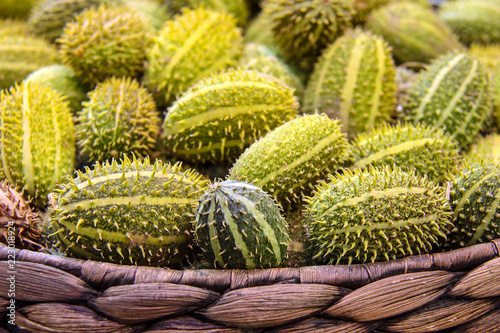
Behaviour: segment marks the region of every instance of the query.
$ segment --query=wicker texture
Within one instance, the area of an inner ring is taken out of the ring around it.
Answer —
[[[159,268],[124,266],[60,257],[20,249],[16,255],[16,326],[24,332],[280,332],[500,332],[500,239],[488,243],[445,253],[415,256],[399,260],[380,263],[344,266],[320,266],[258,270],[175,270]],[[8,284],[8,252],[6,247],[0,247],[0,311],[6,312]]]

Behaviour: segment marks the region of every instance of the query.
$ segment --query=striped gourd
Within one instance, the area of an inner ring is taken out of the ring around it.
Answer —
[[[451,211],[445,190],[426,178],[416,174],[411,170],[407,172],[399,168],[387,166],[383,168],[370,166],[368,170],[344,170],[343,174],[338,173],[330,178],[329,182],[322,182],[318,185],[314,196],[307,198],[306,215],[311,244],[314,249],[315,257],[327,263],[376,261],[383,258],[387,260],[402,256],[428,252],[438,245],[441,239],[446,239],[447,228],[451,227],[450,221]]]
[[[192,170],[182,171],[180,164],[164,164],[157,160],[154,164],[150,164],[149,159],[139,160],[134,156],[132,160],[125,157],[119,162],[96,163],[92,169],[87,167],[85,172],[78,171],[75,178],[69,177],[63,187],[51,194],[51,206],[50,229],[52,233],[49,237],[58,248],[78,257],[123,264],[170,266],[180,264],[192,251],[192,223],[198,202],[203,192],[206,183],[197,172]]]
[[[303,196],[311,193],[317,180],[325,178],[329,174],[335,171],[347,157],[347,140],[341,132],[338,120],[333,120],[324,115],[314,114],[301,116],[278,127],[253,144],[237,159],[230,172],[229,178],[249,182],[260,187],[273,196],[287,209],[291,202],[294,205],[301,203]]]
[[[392,165],[407,169],[414,169],[422,177],[426,175],[431,180],[438,183],[449,179],[452,173],[457,171],[456,167],[460,159],[458,143],[441,129],[436,128],[422,124],[399,124],[394,126],[384,125],[367,134],[363,133],[356,137],[351,146],[353,163],[350,168],[363,168],[369,165],[377,166]]]
[[[75,128],[68,102],[53,89],[30,82],[23,81],[20,85],[16,85],[0,92],[0,179],[5,179],[12,185],[24,189],[24,194],[34,199],[34,203],[39,206],[45,206],[47,202],[47,195],[65,176],[73,171],[75,160]]]
[[[392,3],[374,10],[368,18],[365,27],[372,32],[381,36],[387,41],[392,48],[395,60],[399,63],[412,62],[412,61],[428,63],[434,58],[455,50],[464,49],[457,37],[451,30],[430,8],[426,8],[417,3],[413,3],[406,1],[393,1]]]
[[[448,241],[448,245],[452,247],[461,247],[468,246],[483,242],[487,242],[500,236],[500,161],[485,157],[477,156],[474,159],[466,160],[460,172],[452,182],[450,196],[450,201],[452,205],[453,213],[452,221],[455,226],[450,235]]]
[[[24,36],[17,36],[11,37],[0,38],[0,90],[8,88],[12,86],[16,83],[20,83],[24,78],[32,72],[45,66],[57,63],[57,49],[44,40],[39,38]]]
[[[223,268],[232,268],[245,269],[277,267],[285,257],[289,239],[287,225],[281,214],[280,210],[272,198],[258,187],[244,182],[229,180],[214,183],[200,200],[200,204],[196,216],[196,235],[198,243],[203,250],[207,261]]]
[[[163,106],[169,105],[182,93],[199,80],[232,65],[236,64],[236,58],[241,54],[243,38],[240,31],[236,25],[235,19],[228,14],[200,8],[194,10],[186,9],[181,14],[166,22],[147,51],[147,58],[148,64],[144,78],[146,86],[157,95],[157,102]]]
[[[342,125],[342,131],[351,137],[371,129],[375,126],[390,120],[396,102],[394,77],[395,73],[395,68],[388,45],[382,38],[375,36],[368,32],[357,29],[348,32],[337,40],[325,50],[315,67],[306,88],[304,103],[302,110],[307,113],[312,113],[316,111],[323,112],[333,118],[339,118]]]
[[[492,113],[492,101],[491,80],[485,69],[480,61],[466,53],[452,53],[434,60],[425,72],[420,73],[412,87],[408,91],[407,99],[403,105],[409,121],[415,123],[421,122],[433,126],[443,128],[445,132],[458,141],[461,149],[468,148]]]
[[[276,127],[297,116],[298,103],[292,89],[287,86],[281,81],[269,75],[253,71],[246,71],[238,69],[230,69],[224,72],[214,75],[202,80],[185,93],[169,108],[163,124],[163,137],[168,148],[178,157],[185,160],[202,162],[209,161],[214,162],[232,159],[240,154],[243,149]]]

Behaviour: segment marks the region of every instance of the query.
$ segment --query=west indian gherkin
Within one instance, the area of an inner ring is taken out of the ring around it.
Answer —
[[[57,190],[51,194],[50,233],[49,237],[58,249],[80,258],[131,265],[174,266],[181,264],[192,252],[192,224],[199,200],[207,184],[195,170],[182,170],[180,164],[165,164],[158,160],[152,165],[147,158],[140,160],[135,157],[131,160],[125,156],[122,160],[95,164],[91,169],[86,167],[84,172],[78,171],[75,177],[68,177],[62,188]]]
[[[458,37],[460,41],[466,45],[474,43],[489,44],[500,42],[500,2],[497,0],[457,0],[453,1],[446,1],[441,7],[439,11],[439,16],[451,29]]]
[[[74,117],[82,107],[81,103],[87,98],[86,90],[81,83],[79,78],[75,74],[72,68],[68,66],[55,64],[43,67],[33,72],[26,77],[25,80],[38,83],[38,84],[47,86],[55,90],[67,98],[70,104],[70,108]]]
[[[123,5],[142,14],[145,18],[149,25],[150,25],[156,30],[160,30],[166,21],[174,15],[168,9],[167,5],[164,4],[157,0],[121,0],[123,3]]]
[[[446,239],[448,230],[451,226],[450,220],[451,210],[445,189],[412,171],[404,171],[400,168],[388,166],[382,167],[370,167],[366,170],[346,170],[331,177],[328,181],[320,182],[313,196],[308,198],[305,212],[311,243],[317,259],[326,263],[353,262],[361,262],[394,259],[398,257],[429,252],[436,249]]]
[[[272,195],[286,209],[301,204],[304,196],[310,194],[318,180],[326,178],[328,174],[333,173],[346,160],[348,152],[346,136],[342,133],[338,120],[333,120],[324,115],[315,114],[301,116],[278,127],[250,146],[236,161],[230,171],[230,178],[249,182],[261,188]]]
[[[129,77],[117,78],[113,77],[98,84],[95,89],[88,93],[88,101],[83,102],[83,107],[78,113],[76,130],[77,144],[82,154],[91,162],[102,161],[113,158],[118,158],[125,154],[133,154],[139,157],[148,156],[156,146],[156,142],[159,135],[161,120],[152,95],[135,79]]]
[[[16,83],[20,83],[24,78],[32,72],[46,66],[58,63],[56,48],[44,40],[36,37],[22,36],[14,36],[10,37],[0,38],[0,90],[8,88],[12,86]]]
[[[7,18],[16,18],[25,19],[29,14],[37,0],[2,0],[0,3],[0,17]]]
[[[269,75],[254,71],[246,71],[239,69],[230,69],[201,80],[186,92],[169,108],[164,120],[162,136],[168,150],[182,160],[198,162],[208,162],[231,161],[236,157],[247,147],[271,130],[296,117],[298,110],[297,98],[293,94],[293,89],[286,85],[280,80]]]
[[[16,36],[23,37],[30,35],[29,27],[25,20],[17,19],[0,19],[0,39],[3,39],[5,37],[12,37]]]
[[[306,113],[322,112],[333,118],[339,118],[342,125],[342,131],[352,137],[360,133],[371,130],[375,126],[390,120],[396,102],[394,81],[395,69],[390,49],[383,39],[368,32],[357,29],[348,32],[337,40],[325,50],[319,59],[307,84],[302,111]]]
[[[472,144],[492,112],[492,103],[491,80],[483,65],[480,61],[466,53],[451,53],[435,60],[428,66],[427,70],[420,73],[414,84],[408,92],[407,99],[404,104],[405,113],[408,121],[415,123],[421,122],[433,126],[443,128],[447,134],[457,140],[461,149],[466,149]]]
[[[230,180],[213,183],[200,200],[199,207],[196,214],[196,238],[199,245],[204,251],[205,259],[216,266],[224,268],[243,269],[270,268],[279,266],[285,257],[289,239],[287,224],[282,216],[279,208],[272,198],[258,187],[249,183]]]
[[[472,145],[470,150],[467,154],[467,159],[473,159],[475,155],[479,155],[479,156],[484,158],[486,157],[500,160],[500,134],[495,133],[485,136],[480,136],[476,143]]]
[[[430,8],[426,8],[416,3],[412,3],[407,1],[396,1],[388,4],[373,11],[368,18],[365,27],[386,40],[392,48],[394,57],[397,63],[414,62],[420,62],[427,63],[439,56],[455,50],[463,50],[463,46],[459,42],[457,37],[451,30]]]
[[[357,136],[352,143],[350,149],[352,161],[351,168],[365,168],[370,165],[381,167],[388,165],[400,167],[405,170],[413,169],[422,177],[426,176],[432,181],[439,183],[449,179],[457,170],[457,165],[461,160],[459,152],[458,143],[441,129],[421,124],[398,124],[394,126],[385,124],[378,127],[369,133],[363,133]]]
[[[479,243],[487,242],[500,237],[500,211],[499,207],[500,201],[500,166],[499,161],[486,157],[477,156],[474,158],[466,161],[460,171],[453,181],[451,186],[450,199],[453,211],[452,221],[455,226],[450,234],[447,244],[452,248],[470,246]]]
[[[235,64],[237,57],[241,54],[243,38],[240,31],[237,27],[234,18],[228,14],[199,8],[195,10],[186,9],[181,14],[166,22],[147,51],[147,59],[148,63],[144,80],[147,87],[155,93],[157,102],[161,107],[169,105],[182,93],[199,80]]]
[[[353,22],[358,25],[364,24],[368,15],[375,9],[386,5],[390,2],[397,1],[401,0],[353,0],[354,13],[353,18]],[[414,2],[419,4],[425,7],[430,7],[430,4],[428,0],[409,0],[410,2]]]
[[[47,205],[47,196],[64,177],[73,171],[75,160],[75,128],[67,100],[53,89],[30,82],[23,81],[20,85],[15,85],[8,90],[1,90],[0,96],[0,179],[5,179],[18,189],[22,189],[26,197],[33,198],[33,203],[41,208]]]
[[[89,89],[93,89],[97,83],[113,76],[124,76],[137,77],[143,74],[146,57],[146,47],[151,39],[152,27],[146,23],[143,15],[124,6],[110,6],[102,5],[97,8],[91,7],[78,14],[73,21],[65,25],[62,36],[56,41],[60,45],[59,56],[63,63],[72,67],[76,74]]]
[[[352,27],[352,19],[353,9],[351,0],[334,0],[330,1],[310,0],[267,0],[262,2],[262,12],[269,17],[276,42],[279,46],[286,61],[294,64],[304,71],[308,72],[325,47],[329,45],[346,30]]]
[[[187,8],[194,9],[202,7],[207,9],[230,14],[236,19],[238,26],[246,26],[250,15],[250,10],[248,2],[245,0],[169,0],[165,1],[168,9],[173,15],[181,13],[183,8]]]

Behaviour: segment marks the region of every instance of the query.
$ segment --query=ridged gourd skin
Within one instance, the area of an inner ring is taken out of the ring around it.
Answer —
[[[35,4],[37,0],[2,0],[0,3],[0,17],[9,18],[18,18],[23,19],[27,17]]]
[[[173,15],[181,13],[183,8],[187,8],[194,9],[202,7],[206,9],[231,14],[236,20],[238,26],[242,27],[247,25],[250,15],[250,8],[248,2],[245,0],[170,0],[166,1],[168,9]]]
[[[348,29],[352,27],[352,15],[354,11],[350,0],[333,0],[329,1],[313,0],[266,0],[262,2],[262,12],[269,17],[274,35],[274,40],[279,46],[287,62],[292,62],[308,73],[313,64],[320,55],[323,49],[334,41]]]
[[[346,137],[341,131],[338,120],[332,120],[324,114],[303,115],[276,128],[254,143],[237,159],[230,171],[229,175],[230,179],[236,179],[254,184],[273,196],[287,211],[290,206],[296,206],[302,203],[303,196],[310,194],[318,180],[326,178],[328,174],[333,173],[344,161],[348,155],[348,146]]]
[[[42,232],[41,226],[42,222],[39,212],[30,207],[29,202],[24,199],[22,194],[15,190],[9,183],[4,180],[0,184],[0,242],[6,245],[14,243],[16,248],[20,249],[39,250],[44,247],[39,243]],[[14,233],[14,237],[11,232],[13,227]]]
[[[500,134],[495,133],[483,137],[482,135],[475,144],[473,144],[467,154],[467,157],[469,160],[474,158],[475,155],[479,155],[480,157],[498,159],[500,160]]]
[[[399,123],[393,126],[385,124],[368,133],[362,133],[353,140],[350,149],[352,161],[350,168],[365,168],[370,165],[381,167],[388,165],[399,167],[405,170],[413,169],[422,177],[427,176],[429,180],[440,183],[451,179],[452,175],[457,172],[457,164],[462,160],[459,152],[458,143],[441,129],[421,124]]]
[[[49,225],[51,234],[47,237],[53,242],[55,247],[71,255],[82,258],[128,265],[175,266],[183,262],[192,252],[193,230],[192,224],[199,200],[207,184],[195,170],[183,171],[180,164],[165,164],[158,160],[152,165],[147,158],[141,160],[134,157],[131,161],[126,156],[122,160],[95,164],[92,169],[86,167],[85,172],[77,171],[76,178],[68,177],[63,187],[52,193]]]
[[[119,77],[124,76],[137,77],[144,72],[144,65],[146,58],[146,48],[151,39],[152,27],[146,23],[143,15],[124,6],[110,6],[102,5],[97,8],[91,7],[83,11],[75,17],[75,20],[65,25],[63,33],[57,42],[60,46],[59,51],[59,56],[63,63],[72,67],[77,75],[89,89],[93,89],[97,83],[113,76]]]
[[[382,168],[371,167],[367,170],[346,170],[331,177],[328,182],[321,182],[317,187],[314,195],[308,198],[305,213],[308,223],[309,237],[317,259],[325,263],[360,262],[394,259],[398,257],[429,252],[437,248],[445,238],[450,226],[451,210],[445,189],[412,171],[406,172],[399,168],[386,166]]]
[[[278,267],[285,257],[289,240],[288,229],[287,225],[278,206],[272,198],[258,187],[247,183],[231,180],[214,183],[201,199],[196,215],[196,234],[197,242],[204,252],[205,259],[216,266],[224,268],[241,269],[267,268]]]
[[[0,179],[5,179],[18,189],[23,189],[26,198],[33,198],[33,204],[39,207],[45,207],[48,202],[47,196],[64,177],[72,172],[75,164],[75,128],[69,105],[65,98],[53,89],[30,82],[23,81],[20,85],[15,85],[8,90],[1,90],[0,95]]]
[[[43,67],[29,74],[25,79],[26,81],[35,82],[38,84],[47,86],[55,90],[68,99],[73,116],[76,116],[77,112],[81,110],[82,106],[81,104],[87,97],[87,92],[70,66],[56,64]]]
[[[339,118],[342,125],[342,131],[352,138],[356,135],[370,130],[374,127],[390,120],[396,102],[394,76],[395,78],[395,68],[392,58],[390,49],[383,39],[368,32],[357,29],[348,32],[337,40],[324,51],[317,63],[307,84],[302,111],[308,113],[320,112],[325,113],[332,118]]]
[[[457,0],[453,1],[446,1],[441,7],[439,11],[439,16],[451,29],[458,37],[463,44],[468,45],[472,43],[491,44],[500,42],[500,3],[496,0]]]
[[[293,89],[287,86],[281,81],[269,75],[254,71],[246,71],[239,69],[230,69],[201,80],[186,92],[169,108],[164,120],[162,136],[169,151],[182,160],[197,162],[211,162],[230,161],[238,156],[247,147],[273,129],[296,117],[298,112],[298,104],[297,99],[293,94]]]
[[[91,162],[104,161],[113,158],[120,158],[124,154],[133,154],[141,158],[150,154],[155,148],[161,125],[161,120],[152,95],[135,79],[129,77],[117,78],[113,77],[98,84],[95,89],[88,93],[88,101],[83,102],[83,108],[78,113],[76,130],[77,144],[82,154]]]
[[[295,89],[295,94],[300,100],[304,92],[304,85],[301,80],[292,69],[285,62],[281,60],[273,50],[261,44],[249,43],[244,46],[243,53],[239,59],[239,67],[246,70],[253,70],[274,76],[282,81],[289,86]]]
[[[168,106],[180,95],[199,80],[236,64],[236,60],[242,51],[243,37],[233,17],[227,14],[201,8],[194,10],[186,9],[181,14],[166,22],[146,52],[148,64],[145,74],[144,81],[149,90],[154,91],[158,106]]]
[[[56,48],[44,40],[36,37],[24,36],[14,36],[12,37],[0,38],[0,90],[9,88],[16,83],[20,83],[24,78],[32,72],[46,66],[58,63]]]
[[[480,61],[466,53],[452,53],[434,60],[428,67],[426,71],[420,73],[414,84],[409,91],[404,106],[407,120],[413,123],[421,122],[433,126],[443,128],[445,132],[458,141],[460,149],[466,150],[472,144],[487,120],[492,115],[492,101],[491,80],[483,65]]]
[[[416,3],[412,3],[407,1],[397,1],[388,4],[373,11],[368,18],[366,23],[365,28],[382,37],[387,41],[392,48],[394,58],[397,63],[414,62],[420,62],[427,63],[439,56],[455,50],[464,50],[456,35],[451,30],[430,8],[426,8]]]
[[[453,211],[452,221],[455,226],[451,232],[448,239],[447,246],[452,248],[470,246],[479,243],[487,242],[500,236],[500,210],[499,210],[500,198],[499,190],[500,186],[500,161],[478,156],[471,160],[466,160],[460,171],[451,184],[450,200]]]

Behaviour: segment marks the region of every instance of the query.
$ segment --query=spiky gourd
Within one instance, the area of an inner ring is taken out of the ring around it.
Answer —
[[[29,14],[37,0],[2,0],[0,3],[0,17],[9,18],[26,18]]]
[[[60,93],[68,99],[70,108],[74,117],[82,107],[81,103],[87,98],[86,90],[82,85],[80,81],[76,76],[72,68],[68,66],[55,64],[55,65],[45,66],[33,72],[26,77],[25,80],[49,87]]]
[[[445,2],[439,11],[439,16],[451,29],[458,37],[460,41],[466,45],[473,43],[489,44],[500,42],[500,2],[497,0],[457,0]]]
[[[246,0],[170,0],[166,1],[169,11],[175,15],[181,13],[183,8],[187,8],[194,9],[202,7],[207,9],[230,14],[235,18],[239,26],[244,26],[247,24],[250,14],[250,10],[249,5]]]
[[[426,71],[420,73],[414,84],[410,89],[404,107],[407,118],[410,122],[417,123],[421,122],[433,126],[443,128],[447,134],[457,140],[461,149],[468,148],[492,113],[492,103],[491,80],[481,62],[466,53],[452,53],[434,60]]]
[[[178,96],[199,80],[236,63],[236,58],[241,54],[243,38],[240,31],[237,27],[233,17],[227,14],[201,8],[194,10],[186,9],[179,15],[168,21],[160,31],[147,52],[148,65],[146,71],[144,80],[146,85],[150,90],[155,92],[159,105],[164,106],[171,104]]]
[[[278,127],[253,144],[237,159],[230,172],[228,177],[252,183],[272,195],[287,209],[291,203],[296,206],[301,203],[304,195],[311,193],[316,182],[336,170],[346,158],[348,153],[346,136],[342,133],[338,120],[332,120],[325,115],[314,114],[316,115],[305,115],[292,120]]]
[[[8,88],[12,86],[16,83],[20,83],[24,78],[32,72],[46,66],[58,63],[57,56],[57,49],[44,40],[39,38],[26,36],[16,36],[12,37],[0,38],[0,90]]]
[[[72,67],[78,77],[91,89],[99,82],[113,76],[124,76],[137,77],[143,73],[146,56],[146,48],[151,37],[152,28],[145,21],[143,15],[124,6],[117,7],[102,5],[98,8],[92,7],[86,9],[76,16],[75,20],[65,25],[62,36],[56,41],[60,44],[59,55],[63,63]]]
[[[192,250],[192,224],[198,201],[203,193],[206,183],[197,172],[191,170],[183,171],[180,165],[165,164],[158,160],[152,165],[148,158],[141,160],[134,158],[130,160],[125,156],[119,163],[115,160],[101,164],[97,162],[92,169],[87,167],[84,172],[78,171],[75,178],[69,177],[63,187],[51,195],[50,236],[57,248],[77,257],[120,264],[164,266],[173,266],[179,264],[188,257]]]
[[[395,60],[399,63],[412,62],[412,61],[428,63],[433,59],[439,56],[455,50],[462,50],[463,46],[459,42],[457,37],[451,30],[430,8],[426,8],[416,3],[412,3],[407,1],[397,1],[388,4],[373,11],[368,18],[365,27],[372,32],[381,36],[387,41],[392,48]]]
[[[394,82],[395,68],[392,58],[390,49],[383,39],[368,32],[357,29],[345,34],[326,49],[315,66],[312,74],[307,84],[302,111],[307,113],[322,112],[333,118],[339,118],[342,125],[342,131],[352,137],[360,133],[367,131],[380,124],[389,121],[395,105],[395,86]]]
[[[499,161],[484,157],[476,156],[474,159],[466,161],[461,169],[460,173],[456,176],[451,185],[450,199],[453,211],[452,221],[455,227],[450,234],[447,244],[452,248],[470,246],[479,243],[486,242],[500,237],[500,211],[499,207],[500,201],[500,165]]]
[[[287,86],[281,81],[269,75],[253,71],[246,71],[239,69],[230,69],[200,81],[186,92],[169,108],[164,120],[162,136],[169,150],[183,160],[204,162],[209,161],[214,162],[231,160],[240,154],[244,149],[271,130],[296,117],[298,110],[298,103],[292,89]]]
[[[324,48],[329,45],[346,30],[352,27],[352,17],[353,11],[352,2],[348,0],[318,1],[317,0],[267,0],[262,3],[262,12],[269,17],[274,35],[274,39],[279,46],[287,60],[297,64],[301,69],[309,70]]]
[[[67,101],[53,89],[30,82],[23,81],[20,85],[16,85],[0,92],[0,179],[5,179],[11,184],[20,189],[24,189],[24,195],[34,199],[34,203],[43,207],[47,202],[47,195],[65,176],[73,171],[75,160],[75,133],[73,119]]]
[[[467,158],[470,160],[474,158],[475,155],[479,155],[481,157],[486,157],[500,160],[500,134],[492,134],[487,136],[481,136],[474,145],[472,145],[470,150],[467,154]]]
[[[21,249],[39,250],[44,247],[40,244],[41,230],[41,221],[39,213],[29,206],[29,202],[25,201],[22,195],[13,188],[5,181],[0,182],[0,241],[6,245],[14,244],[16,248]]]
[[[256,186],[243,182],[228,180],[214,183],[201,199],[196,215],[196,236],[198,243],[203,250],[207,261],[223,268],[249,269],[258,268],[270,268],[279,266],[285,257],[289,239],[287,225],[281,214],[280,209],[269,195]]]
[[[78,113],[76,131],[77,144],[81,152],[90,162],[103,161],[113,158],[118,158],[125,154],[136,154],[139,158],[150,154],[155,147],[161,124],[161,120],[152,95],[136,80],[131,78],[117,78],[113,77],[98,84],[95,89],[89,92],[87,101],[83,102],[83,108]]]
[[[366,170],[344,170],[343,174],[338,173],[330,178],[328,182],[323,182],[318,185],[314,196],[307,198],[306,213],[310,240],[315,252],[315,257],[327,263],[375,261],[428,252],[435,248],[444,239],[451,225],[450,221],[451,211],[445,189],[412,171],[407,172],[400,169],[387,166],[383,168],[370,167]]]
[[[457,164],[461,161],[457,142],[440,129],[422,124],[398,124],[394,126],[388,125],[383,125],[368,133],[363,133],[356,137],[351,146],[351,157],[353,161],[351,168],[365,168],[370,165],[381,167],[388,165],[400,167],[405,170],[414,169],[422,177],[426,176],[432,181],[439,183],[449,179],[457,170]]]

